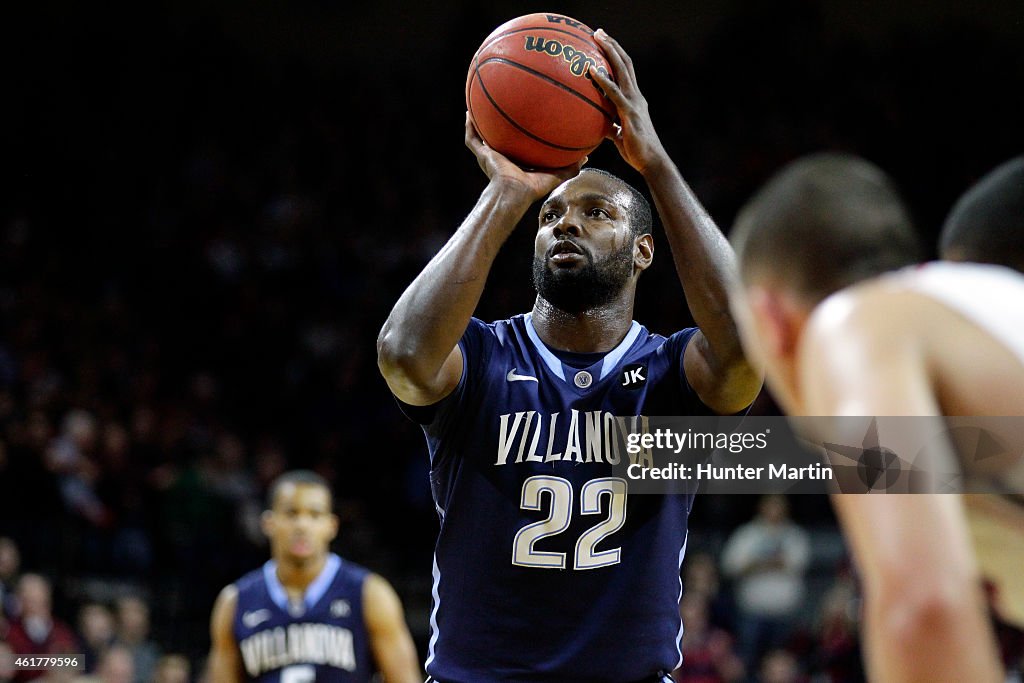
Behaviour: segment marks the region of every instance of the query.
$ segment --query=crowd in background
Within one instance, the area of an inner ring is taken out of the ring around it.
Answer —
[[[26,66],[7,82],[4,187],[0,200],[0,533],[22,558],[13,571],[0,560],[5,635],[25,628],[23,611],[47,605],[58,631],[79,645],[100,681],[196,681],[206,647],[209,609],[218,590],[267,558],[258,523],[268,482],[287,468],[311,467],[332,482],[343,524],[338,550],[388,577],[401,591],[418,644],[425,644],[432,546],[437,528],[422,434],[401,416],[376,370],[374,339],[392,303],[468,211],[485,180],[462,144],[463,75],[477,42],[506,16],[480,20],[467,7],[437,25],[436,53],[399,71],[377,69],[365,58],[322,65],[300,55],[283,57],[228,38],[223,17],[198,11],[191,21],[162,22],[159,9],[128,31],[102,11],[68,6],[59,21],[37,20],[5,43]],[[626,43],[662,138],[690,183],[725,230],[742,202],[768,174],[800,153],[826,148],[858,151],[893,174],[914,208],[926,248],[955,197],[975,178],[1022,147],[1019,45],[962,22],[933,28],[893,27],[870,42],[827,32],[813,2],[795,1],[736,7],[691,55],[665,36]],[[826,501],[807,495],[790,499],[785,538],[774,538],[777,510],[734,532],[756,514],[754,496],[698,498],[685,580],[685,681],[860,681],[856,587]],[[490,279],[478,316],[489,320],[529,309],[530,220],[507,244]],[[636,319],[667,334],[692,322],[661,238],[657,264],[640,282]],[[637,182],[608,145],[591,156],[592,162]],[[759,601],[759,580],[775,600]],[[315,1],[295,9],[316,14]],[[774,410],[766,398],[754,410]]]

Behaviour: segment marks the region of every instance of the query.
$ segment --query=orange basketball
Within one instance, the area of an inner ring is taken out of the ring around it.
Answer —
[[[582,23],[560,14],[535,13],[514,19],[500,26],[487,37],[472,60],[467,79],[466,94],[467,106],[476,128],[488,145],[526,167],[555,168],[575,163],[599,145],[608,132],[615,116],[615,109],[590,77],[590,69],[611,70],[593,36],[593,31]]]

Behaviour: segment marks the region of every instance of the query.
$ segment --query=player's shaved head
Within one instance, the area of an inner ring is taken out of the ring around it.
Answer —
[[[771,178],[742,209],[735,223],[731,236],[743,280],[747,283],[766,281],[787,286],[811,304],[855,283],[919,261],[919,250],[909,215],[892,182],[882,170],[858,156],[835,153],[819,153],[793,161]]]
[[[272,509],[279,494],[288,486],[312,486],[324,488],[330,498],[331,494],[330,484],[325,478],[310,470],[293,470],[284,473],[275,479],[270,485],[267,496],[267,509]]]
[[[943,257],[951,260],[998,264],[1024,272],[1024,156],[1018,156],[1000,165],[975,184],[957,201],[946,220],[940,239],[940,250]]]
[[[581,174],[586,173],[596,174],[609,179],[622,188],[630,198],[629,205],[627,209],[631,229],[634,237],[651,233],[653,222],[651,206],[642,193],[625,181],[611,173],[602,169],[588,167],[581,170]]]

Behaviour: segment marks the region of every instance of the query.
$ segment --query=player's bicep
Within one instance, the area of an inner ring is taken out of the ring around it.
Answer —
[[[233,631],[233,622],[237,608],[238,592],[234,585],[230,585],[222,590],[215,603],[211,617],[211,649],[208,660],[208,669],[209,679],[215,683],[236,683],[242,681],[242,668],[239,650]]]
[[[432,378],[418,378],[398,370],[390,371],[382,368],[382,373],[392,393],[402,402],[414,406],[427,406],[438,402],[450,395],[460,383],[464,370],[464,359],[461,347],[457,344],[446,358],[438,371]]]
[[[701,331],[697,330],[687,342],[682,361],[686,380],[703,403],[717,413],[724,415],[730,415],[738,412],[750,405],[760,389],[762,382],[761,376],[744,359],[736,359],[727,363],[717,355]]]
[[[382,578],[376,575],[369,575],[364,583],[363,592],[363,612],[371,647],[377,666],[382,674],[386,683],[419,683],[422,679],[414,644],[405,621],[404,612],[399,598],[391,586]]]

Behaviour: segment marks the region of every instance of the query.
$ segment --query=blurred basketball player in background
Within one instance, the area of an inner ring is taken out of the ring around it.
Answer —
[[[1024,277],[1004,267],[977,264],[931,263],[914,268],[918,255],[908,214],[890,181],[883,172],[859,157],[823,153],[798,160],[775,175],[739,213],[732,237],[738,256],[743,285],[732,298],[748,352],[764,365],[769,385],[789,415],[875,416],[1024,415]],[[832,499],[861,571],[865,591],[865,649],[871,681],[1002,681],[1002,676],[959,495],[835,495]],[[1002,476],[1020,476],[1020,464]],[[967,222],[969,231],[987,229]]]
[[[939,247],[942,259],[1002,265],[1024,273],[1024,156],[1018,156],[1002,164],[982,178],[957,201],[946,220],[940,239]],[[995,587],[991,599],[999,618],[1019,629],[1024,629],[1024,532],[1024,496],[969,495],[964,497],[972,539],[982,573]],[[1022,306],[1021,302],[1007,301],[1004,306]]]
[[[642,195],[622,180],[601,171],[524,171],[483,143],[467,116],[466,141],[490,181],[471,214],[399,299],[378,338],[379,367],[406,414],[423,425],[431,458],[431,486],[442,524],[435,551],[432,630],[426,669],[440,683],[506,681],[617,683],[666,680],[680,660],[679,574],[692,495],[628,496],[627,481],[610,475],[620,455],[622,421],[638,415],[733,413],[749,405],[762,384],[743,356],[726,297],[736,272],[728,243],[688,188],[657,137],[628,55],[600,29],[595,35],[613,67],[618,85],[596,71],[590,73],[616,106],[621,128],[614,142],[625,160],[644,177],[658,207],[689,307],[699,325],[662,338],[632,320],[637,280],[653,259],[651,209]],[[498,250],[533,203],[545,197],[535,238],[534,279],[537,296],[532,313],[489,324],[472,317]]]
[[[211,620],[212,648],[208,663],[211,680],[215,683],[245,681],[272,683],[366,683],[378,669],[388,683],[417,683],[423,679],[398,596],[384,579],[328,551],[338,531],[338,520],[332,511],[332,494],[326,481],[314,473],[300,470],[282,474],[269,489],[269,508],[263,515],[263,529],[270,541],[272,560],[223,589],[215,604]]]

